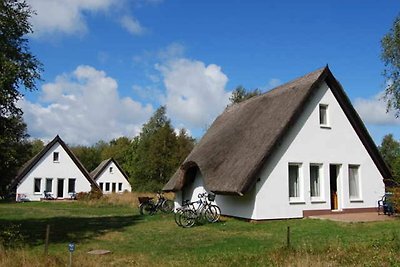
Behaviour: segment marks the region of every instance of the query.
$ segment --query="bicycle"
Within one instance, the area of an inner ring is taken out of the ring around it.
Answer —
[[[175,221],[177,225],[186,228],[191,227],[197,222],[203,222],[207,221],[211,223],[217,222],[219,220],[221,212],[219,207],[211,202],[215,200],[215,195],[206,193],[202,193],[198,195],[199,200],[190,203],[187,199],[183,204],[183,206],[176,211],[175,216]]]
[[[153,215],[159,210],[160,210],[165,213],[169,213],[173,211],[174,207],[174,203],[170,200],[165,198],[163,194],[164,193],[157,193],[157,201],[155,202],[154,203],[153,198],[147,197],[139,197],[139,201],[140,203],[139,208],[141,216],[142,215]]]

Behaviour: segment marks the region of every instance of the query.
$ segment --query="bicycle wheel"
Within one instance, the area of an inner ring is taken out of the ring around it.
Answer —
[[[210,205],[208,209],[206,211],[206,218],[209,222],[214,223],[218,221],[220,217],[221,212],[220,208],[216,205]]]
[[[183,209],[182,208],[178,208],[175,213],[174,216],[175,222],[178,226],[182,226],[180,222],[180,218],[181,214],[183,211]]]
[[[179,220],[180,225],[185,228],[189,228],[193,226],[195,224],[196,220],[196,214],[194,211],[187,209],[189,210],[184,210],[180,213]]]
[[[165,212],[166,213],[171,213],[173,211],[174,207],[174,202],[171,200],[165,199],[167,200],[164,200],[160,207],[161,211]]]
[[[153,204],[149,202],[145,202],[140,205],[140,214],[143,215],[153,215],[154,213],[154,206]]]

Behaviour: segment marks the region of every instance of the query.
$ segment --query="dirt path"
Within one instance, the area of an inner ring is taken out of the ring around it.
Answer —
[[[347,222],[367,222],[380,221],[395,220],[399,218],[396,216],[379,215],[377,212],[366,212],[364,213],[342,213],[323,215],[314,216],[310,216],[309,218],[320,219],[326,219],[334,221]]]

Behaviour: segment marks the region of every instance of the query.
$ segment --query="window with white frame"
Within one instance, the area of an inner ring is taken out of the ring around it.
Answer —
[[[324,127],[328,127],[329,126],[328,109],[328,105],[326,104],[320,104],[319,107],[319,118],[320,126]]]
[[[100,188],[103,192],[104,189],[103,188],[103,183],[101,183],[103,182],[99,183]]]
[[[290,200],[300,199],[301,197],[301,178],[300,174],[301,164],[294,163],[290,163],[288,168],[289,184],[289,196]]]
[[[109,172],[112,173],[113,173],[113,167],[109,167]]]
[[[76,179],[74,178],[69,178],[68,181],[68,193],[75,193],[75,191]]]
[[[310,193],[311,199],[316,198],[321,198],[322,184],[322,165],[320,164],[310,164]]]
[[[52,192],[52,183],[53,179],[51,178],[46,178],[46,182],[45,191],[50,192]]]
[[[118,183],[118,191],[122,191],[122,183]]]
[[[361,198],[360,191],[360,180],[359,165],[349,165],[348,169],[349,187],[349,195],[350,199],[359,199]]]
[[[41,178],[35,178],[34,181],[34,193],[40,193],[41,191]]]
[[[105,191],[110,191],[110,184],[111,183],[107,182],[105,184]]]

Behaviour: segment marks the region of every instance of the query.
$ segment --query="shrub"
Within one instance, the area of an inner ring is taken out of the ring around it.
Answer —
[[[24,239],[22,234],[21,233],[20,229],[21,225],[17,224],[10,224],[2,229],[0,232],[0,241],[1,245],[5,248],[11,248],[18,247],[22,246]]]

